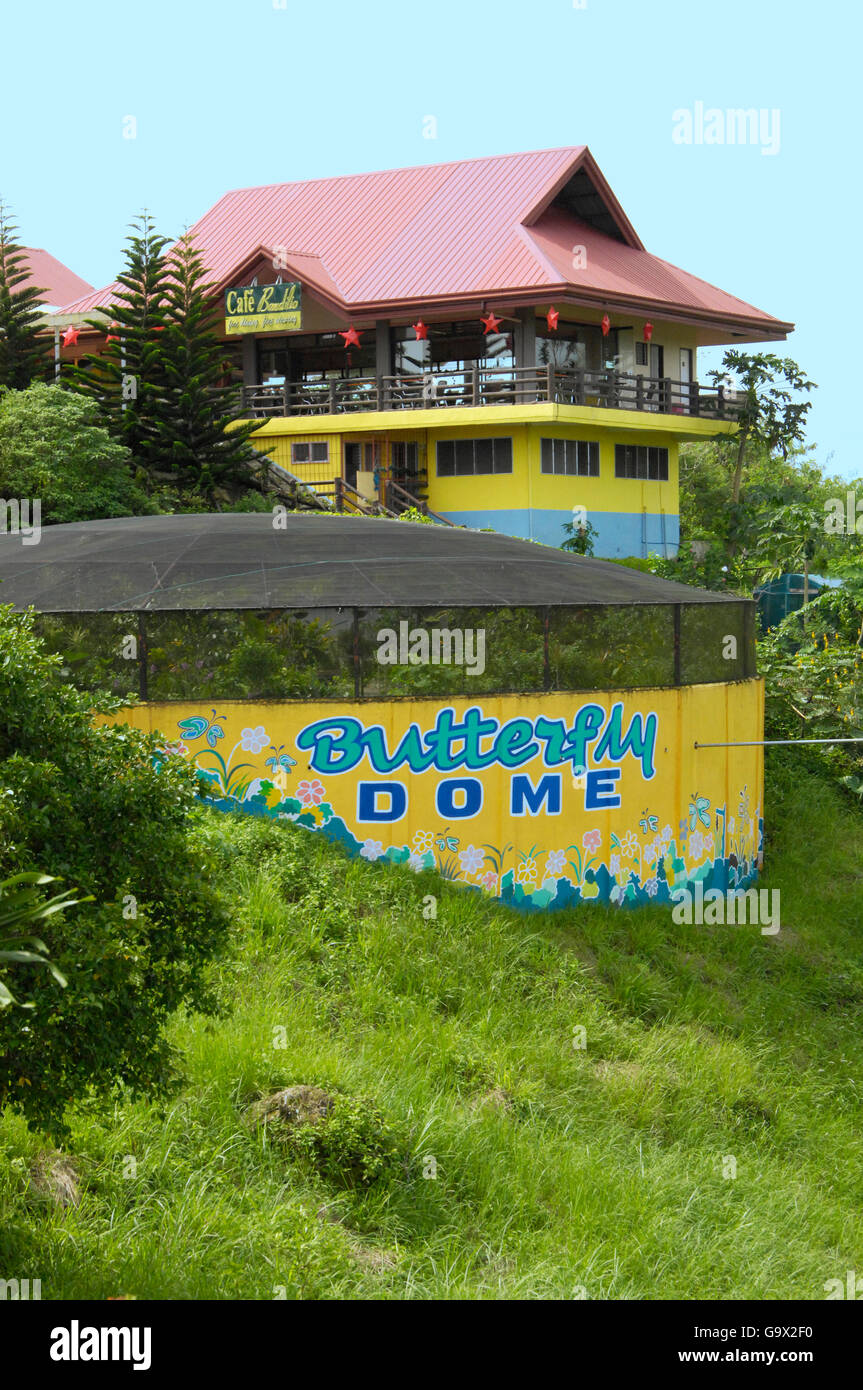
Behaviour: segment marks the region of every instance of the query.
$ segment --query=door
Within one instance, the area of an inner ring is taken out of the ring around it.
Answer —
[[[361,445],[354,442],[344,444],[344,477],[347,484],[356,491],[357,485],[357,477],[361,461]]]
[[[386,481],[386,439],[377,439],[353,441],[344,445],[344,477],[347,484],[358,492],[368,501],[382,500]]]
[[[665,374],[664,363],[664,350],[662,345],[651,343],[649,349],[649,370],[651,381],[650,397],[654,403],[654,409],[661,412],[666,412],[669,408],[669,404],[665,399],[665,388],[662,383]]]

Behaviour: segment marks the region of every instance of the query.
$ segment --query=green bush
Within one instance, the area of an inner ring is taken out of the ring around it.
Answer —
[[[43,932],[52,962],[69,981],[61,991],[46,972],[34,972],[31,997],[34,1008],[25,1015],[6,1009],[0,1017],[0,1101],[21,1110],[28,1119],[60,1131],[65,1104],[91,1091],[105,1093],[120,1081],[137,1092],[165,1085],[172,1074],[171,1056],[161,1028],[178,1007],[207,1008],[204,969],[228,930],[225,912],[208,882],[205,855],[190,848],[186,820],[195,803],[195,774],[175,759],[156,770],[153,738],[125,726],[96,725],[92,714],[118,708],[109,696],[96,701],[61,682],[57,658],[47,655],[33,632],[31,616],[0,606],[0,879],[38,864],[47,873],[61,877],[94,900],[50,919]]]
[[[327,1181],[342,1187],[367,1187],[379,1182],[386,1182],[404,1169],[403,1146],[397,1134],[374,1104],[366,1099],[337,1094],[332,1095],[332,1109],[322,1122],[297,1125],[286,1134],[284,1140],[286,1151],[304,1159]]]
[[[55,386],[35,383],[24,391],[0,390],[0,497],[41,500],[41,524],[46,525],[145,513],[157,510],[131,478],[129,450],[111,439],[94,402]]]

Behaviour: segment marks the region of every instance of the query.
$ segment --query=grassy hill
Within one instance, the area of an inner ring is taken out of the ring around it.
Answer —
[[[769,761],[767,886],[780,888],[782,931],[772,938],[749,926],[677,926],[665,910],[613,911],[591,908],[529,920],[426,875],[353,861],[300,830],[202,812],[195,833],[219,854],[222,884],[237,921],[231,958],[212,971],[222,1013],[174,1021],[183,1085],[163,1107],[119,1098],[112,1114],[77,1107],[65,1151],[78,1175],[81,1205],[61,1209],[39,1197],[32,1177],[46,1168],[45,1143],[9,1116],[0,1125],[0,1272],[42,1279],[42,1297],[286,1298],[824,1298],[824,1282],[863,1268],[863,1057],[858,1042],[863,983],[863,816],[796,751]],[[321,1087],[335,1105],[323,1129],[261,1129],[247,1120],[258,1097],[299,1083]],[[423,914],[428,894],[436,896],[436,918]]]

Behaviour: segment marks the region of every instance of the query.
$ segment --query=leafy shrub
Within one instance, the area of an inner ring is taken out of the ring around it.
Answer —
[[[102,423],[97,405],[81,396],[55,386],[37,383],[22,391],[0,390],[0,497],[41,499],[41,522],[45,525],[144,513],[157,510],[131,477],[129,451],[111,438]]]
[[[400,1138],[375,1105],[368,1100],[336,1093],[331,1096],[332,1107],[322,1122],[296,1125],[283,1136],[286,1150],[305,1160],[326,1180],[338,1186],[355,1187],[390,1181],[403,1167],[403,1145]]]
[[[196,774],[173,759],[156,771],[154,738],[129,728],[93,724],[93,712],[117,709],[118,702],[106,696],[97,701],[61,683],[57,658],[45,654],[32,629],[32,617],[0,606],[0,878],[29,869],[35,863],[94,898],[68,915],[57,913],[43,929],[52,962],[69,981],[61,991],[45,972],[33,972],[32,1009],[26,1016],[8,1008],[0,1016],[0,1104],[10,1103],[36,1122],[61,1130],[64,1105],[90,1091],[106,1093],[119,1081],[140,1092],[166,1084],[171,1075],[171,1055],[161,1029],[167,1017],[180,1006],[207,1007],[204,968],[227,932],[227,917],[207,879],[206,856],[190,847],[186,820],[195,803]]]

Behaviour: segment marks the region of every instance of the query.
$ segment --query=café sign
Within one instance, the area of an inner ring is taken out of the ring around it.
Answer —
[[[225,331],[229,334],[242,334],[252,332],[285,331],[296,331],[302,327],[301,287],[299,281],[271,285],[237,287],[225,290]]]

